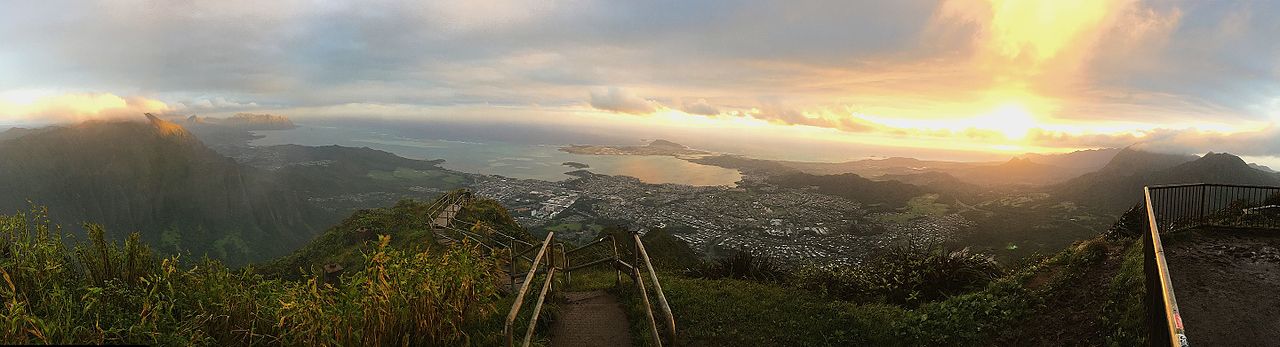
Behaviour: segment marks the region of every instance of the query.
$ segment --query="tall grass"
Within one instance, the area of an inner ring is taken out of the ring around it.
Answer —
[[[441,250],[393,248],[390,236],[381,236],[371,252],[365,254],[363,270],[345,276],[339,284],[327,284],[315,276],[295,281],[267,279],[250,269],[233,270],[209,259],[187,263],[180,256],[158,257],[134,234],[121,244],[107,240],[101,226],[86,225],[87,242],[78,242],[50,223],[44,208],[35,208],[29,213],[0,217],[0,303],[0,344],[121,343],[168,345],[486,345],[492,338],[491,324],[498,310],[498,269],[490,257],[464,244]]]

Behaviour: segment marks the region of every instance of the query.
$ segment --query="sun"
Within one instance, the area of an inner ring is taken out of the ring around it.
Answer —
[[[974,119],[975,128],[991,130],[1000,133],[1006,138],[1012,140],[1021,140],[1026,138],[1033,128],[1037,128],[1037,122],[1035,116],[1024,106],[1019,103],[1006,103],[997,107],[990,112]]]

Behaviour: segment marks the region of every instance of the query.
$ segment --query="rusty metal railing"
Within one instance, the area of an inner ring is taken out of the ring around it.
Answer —
[[[1189,184],[1150,186],[1144,188],[1144,198],[1149,230],[1143,235],[1147,296],[1148,319],[1151,345],[1184,346],[1188,344],[1188,338],[1182,321],[1161,240],[1161,234],[1205,226],[1259,228],[1280,228],[1280,191],[1280,187],[1199,183]]]

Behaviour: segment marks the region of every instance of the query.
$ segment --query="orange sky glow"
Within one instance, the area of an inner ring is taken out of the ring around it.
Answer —
[[[77,5],[52,2],[1,15],[0,39],[15,47],[0,52],[0,75],[13,77],[0,82],[0,124],[67,122],[98,118],[126,118],[141,112],[218,115],[246,112],[278,113],[300,119],[330,117],[537,119],[568,124],[576,121],[726,131],[922,149],[942,148],[988,153],[1057,152],[1155,142],[1178,151],[1234,150],[1260,156],[1280,155],[1280,143],[1269,142],[1280,116],[1280,46],[1271,43],[1278,24],[1256,14],[1279,9],[1265,3],[1126,0],[924,0],[887,3],[792,4],[788,3],[626,5],[586,0],[570,4],[531,1],[411,2],[365,6],[337,3],[320,6],[291,0],[267,5],[241,0],[219,5],[122,6],[104,2],[81,29],[66,29],[35,18],[75,15]],[[151,42],[119,50],[115,42]]]

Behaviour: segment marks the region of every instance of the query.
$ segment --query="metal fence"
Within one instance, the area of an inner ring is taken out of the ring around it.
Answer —
[[[1187,338],[1176,300],[1160,238],[1161,234],[1200,227],[1280,228],[1280,191],[1280,187],[1218,184],[1182,184],[1145,187],[1144,192],[1149,230],[1143,237],[1145,257],[1144,270],[1146,274],[1147,304],[1150,345],[1187,346]]]

